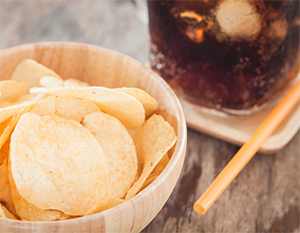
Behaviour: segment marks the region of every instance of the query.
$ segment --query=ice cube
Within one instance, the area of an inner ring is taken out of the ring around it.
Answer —
[[[210,26],[205,15],[201,15],[193,11],[188,10],[180,13],[178,18],[181,25],[180,30],[191,40],[196,43],[201,43],[204,39],[204,31],[208,30]],[[182,21],[183,22],[185,23],[183,25]]]
[[[216,18],[217,22],[220,27],[221,31],[227,35],[230,39],[234,41],[245,40],[252,40],[258,35],[261,30],[261,18],[254,5],[252,5],[249,1],[245,0],[223,0],[216,8]]]

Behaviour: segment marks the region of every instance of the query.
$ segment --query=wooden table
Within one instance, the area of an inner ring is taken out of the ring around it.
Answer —
[[[271,155],[257,154],[241,173],[233,182],[204,216],[200,216],[193,211],[192,205],[213,180],[239,148],[233,145],[189,129],[188,134],[188,143],[186,159],[179,181],[167,203],[154,220],[142,232],[300,232],[300,131],[284,149]],[[149,39],[147,26],[140,22],[136,17],[132,3],[128,0],[116,1],[48,1],[24,1],[0,0],[0,49],[6,48],[20,44],[45,41],[72,41],[93,44],[109,48],[127,54],[142,62],[146,62],[148,58]]]

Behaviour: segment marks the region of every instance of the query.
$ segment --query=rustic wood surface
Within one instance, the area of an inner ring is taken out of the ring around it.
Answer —
[[[257,154],[241,173],[233,182],[204,216],[200,216],[193,211],[192,205],[213,180],[239,148],[235,146],[193,130],[189,129],[186,159],[180,179],[169,200],[154,220],[145,228],[142,232],[300,232],[300,133],[298,133],[285,148],[271,155]],[[44,1],[40,0],[24,1],[0,0],[0,49],[27,43],[46,41],[69,41],[80,42],[103,46],[126,54],[142,62],[146,62],[148,57],[149,39],[147,27],[137,19],[132,2],[128,0],[116,1],[109,0],[87,1]]]

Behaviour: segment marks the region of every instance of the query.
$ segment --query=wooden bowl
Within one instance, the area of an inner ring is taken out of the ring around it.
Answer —
[[[172,150],[172,157],[167,167],[157,179],[150,185],[136,196],[120,205],[113,208],[90,216],[67,220],[48,222],[35,222],[0,219],[0,232],[16,232],[20,233],[31,232],[40,233],[51,232],[55,233],[78,232],[139,232],[146,227],[159,212],[169,197],[179,177],[185,156],[187,135],[184,115],[180,104],[175,94],[163,79],[140,63],[131,58],[110,50],[86,44],[69,43],[45,43],[24,45],[7,49],[0,52],[0,80],[9,79],[12,73],[19,62],[26,58],[31,58],[52,69],[64,78],[75,78],[89,83],[92,85],[97,85],[109,87],[138,87],[145,90],[157,100],[159,104],[158,114],[160,114],[172,125],[176,132],[178,137],[178,141]]]

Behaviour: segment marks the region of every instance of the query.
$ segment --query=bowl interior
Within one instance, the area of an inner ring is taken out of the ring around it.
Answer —
[[[0,219],[0,226],[7,227],[6,229],[10,230],[14,227],[21,226],[29,232],[33,229],[39,231],[40,227],[44,231],[51,228],[55,224],[60,226],[59,231],[66,230],[70,231],[74,228],[68,228],[75,222],[84,226],[97,224],[87,232],[93,232],[98,229],[103,229],[100,231],[126,231],[134,232],[142,230],[155,216],[163,206],[173,189],[178,179],[182,166],[185,154],[186,140],[186,125],[182,109],[178,100],[171,88],[155,73],[133,59],[110,50],[94,46],[74,43],[44,43],[40,44],[32,44],[20,46],[1,51],[0,56],[0,80],[9,79],[15,68],[19,62],[26,58],[33,59],[58,73],[63,79],[72,78],[82,80],[92,85],[96,85],[108,87],[137,87],[146,91],[158,101],[159,105],[159,109],[157,113],[163,116],[174,128],[178,138],[176,145],[172,149],[173,155],[167,167],[154,183],[133,198],[119,206],[92,216],[77,219],[54,222],[43,223],[6,220]]]

